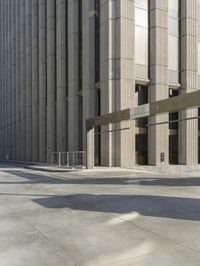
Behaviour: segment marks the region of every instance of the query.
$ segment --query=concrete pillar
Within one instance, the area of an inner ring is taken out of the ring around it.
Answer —
[[[20,160],[20,154],[21,140],[20,136],[21,128],[20,120],[21,120],[20,102],[21,102],[20,83],[20,78],[21,74],[20,67],[20,1],[17,1],[16,4],[16,160]]]
[[[100,64],[100,80],[101,102],[101,114],[111,113],[116,111],[115,97],[116,93],[116,30],[116,2],[111,0],[104,0],[100,2]],[[101,165],[107,166],[111,166],[116,164],[115,159],[115,132],[112,133],[102,134],[101,139]],[[110,125],[102,127],[102,131],[107,131],[115,129],[115,125]]]
[[[7,13],[8,7],[8,2],[5,0],[4,3],[4,70],[5,68],[4,75],[5,79],[4,86],[4,109],[5,129],[4,128],[5,136],[5,159],[7,159],[8,147],[8,118],[7,101],[7,96],[8,88],[7,90],[8,78],[8,70],[7,68],[8,64],[7,55],[8,51],[7,40],[7,34],[8,30],[7,26],[8,18],[8,11]]]
[[[20,55],[21,73],[21,129],[20,134],[21,142],[20,140],[21,145],[20,149],[21,151],[20,160],[25,162],[26,158],[26,46],[25,39],[26,41],[25,28],[25,21],[26,23],[25,16],[25,0],[21,0],[20,3],[20,15],[21,19],[20,24],[20,47],[21,51]]]
[[[181,3],[181,94],[188,93],[196,90],[197,88],[196,79],[197,81],[197,33],[196,20],[197,0],[192,0],[188,1],[186,0],[182,0]],[[189,121],[179,122],[179,164],[198,164],[198,120],[187,120]],[[191,110],[187,110],[180,112],[179,118],[185,118],[194,117],[198,115],[198,109],[193,109]]]
[[[47,3],[47,133],[47,152],[57,151],[56,150],[56,104],[55,106],[56,98],[56,10],[55,6],[56,6],[55,0],[48,0]]]
[[[80,50],[79,41],[79,32],[80,34],[79,27],[79,0],[69,0],[68,3],[68,63],[70,67],[68,69],[68,121],[69,131],[68,135],[69,151],[78,151],[80,147],[79,142],[79,132],[80,128],[79,119],[79,107],[80,109],[79,102],[79,75],[80,77],[79,69],[80,71],[79,64],[79,54]]]
[[[134,1],[126,0],[117,0],[116,3],[116,69],[116,98],[115,102],[116,106],[116,111],[128,108],[133,107],[134,101],[135,84],[134,79],[134,24]],[[115,157],[116,164],[114,165],[125,167],[133,166],[135,162],[135,148],[134,125],[134,121],[124,121],[117,125],[117,129],[128,128],[130,129],[123,131],[119,131],[116,135],[116,159]]]
[[[14,128],[13,109],[13,101],[14,97],[13,84],[13,53],[14,55],[13,46],[13,29],[15,25],[13,25],[14,9],[13,0],[11,0],[10,5],[10,17],[11,15],[10,22],[11,26],[9,27],[11,28],[10,31],[10,73],[11,71],[10,78],[10,115],[10,140],[11,144],[10,149],[10,159],[12,160],[14,159],[14,155],[13,153],[14,149],[14,145],[13,141],[14,131],[13,133]]]
[[[1,100],[2,114],[2,158],[5,159],[5,100],[4,102],[5,96],[5,39],[4,31],[5,33],[5,5],[4,1],[1,1],[1,7],[0,11],[1,17],[0,19],[1,23],[0,28],[1,26],[1,50],[0,50],[2,61],[2,66],[1,71],[2,77],[1,75],[2,83],[2,96]]]
[[[7,88],[7,106],[8,114],[7,112],[8,118],[8,159],[11,160],[12,158],[12,147],[11,128],[11,96],[12,76],[11,65],[11,61],[12,55],[11,57],[12,52],[11,45],[12,45],[11,34],[11,0],[8,0],[8,33],[7,31],[8,38],[7,49],[8,47],[7,54],[8,66],[7,70],[8,70],[7,76],[8,74],[8,78],[7,83],[8,81]]]
[[[10,20],[11,22],[10,7],[10,0],[8,0],[7,9],[7,17],[8,15],[7,22],[7,58],[7,94],[7,127],[8,133],[7,140],[8,138],[7,145],[8,145],[7,148],[8,159],[10,160],[11,156],[10,152],[11,148],[10,135],[10,106],[11,108],[10,102],[10,98],[11,90],[10,92],[11,79],[10,59],[10,55],[11,51],[10,48],[11,42],[10,37],[11,27],[10,27],[11,25]]]
[[[41,162],[45,162],[47,157],[47,103],[46,105],[47,97],[47,51],[46,53],[47,44],[46,40],[47,36],[46,26],[47,22],[46,17],[46,0],[39,0],[39,161]]]
[[[26,142],[26,160],[31,162],[32,158],[32,12],[31,14],[32,1],[30,0],[31,1],[26,1],[26,137],[27,135]]]
[[[93,169],[94,167],[94,127],[92,128],[88,128],[86,132],[87,132],[87,140],[86,138],[87,151],[86,158],[87,156],[87,161],[86,165],[87,169]]]
[[[3,116],[3,81],[3,46],[3,10],[4,6],[3,5],[3,1],[1,1],[0,4],[0,63],[1,67],[0,72],[0,124],[0,143],[1,147],[0,154],[0,159],[3,159],[3,124],[4,117]]]
[[[5,1],[5,147],[6,159],[8,159],[8,141],[9,137],[8,124],[8,112],[9,114],[8,107],[8,72],[8,14],[9,2],[7,1]]]
[[[82,88],[83,110],[83,150],[86,150],[86,118],[90,118],[95,116],[95,0],[83,0],[82,3],[82,55],[83,53],[82,62]]]
[[[38,161],[39,159],[39,48],[38,46],[39,42],[38,38],[39,34],[38,29],[39,29],[38,24],[38,0],[32,0],[32,161]]]
[[[57,151],[67,151],[67,119],[66,98],[67,94],[66,81],[66,73],[67,75],[66,66],[66,52],[67,48],[66,37],[66,4],[67,4],[65,0],[56,0],[56,64],[57,70],[56,75],[57,73],[56,79],[57,83],[56,108],[56,125],[57,135],[56,133],[57,141]]]
[[[16,160],[16,1],[12,0],[12,159],[15,160]]]
[[[162,0],[151,0],[150,3],[150,44],[151,48],[150,57],[150,79],[151,81],[149,89],[149,102],[157,101],[168,97],[168,56],[167,52],[168,46],[168,1]],[[159,165],[161,164],[161,160],[160,156],[163,151],[165,154],[165,160],[162,164],[168,164],[168,134],[168,124],[150,127],[149,126],[148,133],[148,161],[150,165]],[[168,121],[168,114],[166,115],[162,115],[150,118],[149,121],[151,123],[157,123],[161,121]]]
[[[2,124],[3,120],[2,113],[3,106],[2,105],[2,93],[3,89],[2,82],[2,68],[3,64],[2,57],[3,44],[2,33],[2,26],[3,24],[2,17],[0,17],[0,24],[1,22],[0,29],[0,63],[1,67],[0,72],[0,148],[1,146],[0,153],[0,159],[2,159],[2,135],[3,129]],[[3,2],[0,2],[0,16],[2,16],[2,12],[1,12],[3,8]]]

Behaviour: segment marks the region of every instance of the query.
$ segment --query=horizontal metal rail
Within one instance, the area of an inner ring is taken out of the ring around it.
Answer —
[[[179,122],[191,120],[200,119],[200,116],[195,116],[197,117],[186,118],[174,120],[169,121],[165,121],[157,123],[155,123],[147,124],[146,127],[157,126],[158,125],[169,124],[178,123]]]
[[[107,131],[101,131],[94,134],[97,135],[109,133],[122,131],[131,129],[129,128],[124,128],[120,129],[116,129]]]

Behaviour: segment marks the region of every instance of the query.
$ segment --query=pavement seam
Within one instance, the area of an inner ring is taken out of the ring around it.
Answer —
[[[3,200],[1,200],[8,208],[12,210],[12,211],[18,218],[22,219],[32,227],[40,234],[41,234],[44,239],[47,240],[47,241],[51,246],[56,247],[57,250],[61,250],[56,244],[47,238],[48,237],[43,234],[45,233],[43,233],[36,227],[23,216],[18,214],[17,211],[6,202]]]
[[[183,247],[187,249],[189,249],[194,252],[200,255],[200,251],[194,249],[186,245],[182,244],[179,242],[169,238],[158,233],[152,230],[146,228],[135,223],[131,221],[127,221],[126,219],[121,218],[114,214],[112,215],[116,217],[117,217],[117,218],[126,222],[130,224],[134,224],[137,227],[143,230],[147,231],[160,237],[161,238],[162,238],[168,241]]]
[[[113,262],[106,264],[102,264],[105,266],[109,266],[116,265],[116,263],[127,262],[130,260],[136,260],[143,257],[149,256],[149,254],[143,254],[145,255],[140,255],[132,257],[128,257],[122,260],[117,260]]]

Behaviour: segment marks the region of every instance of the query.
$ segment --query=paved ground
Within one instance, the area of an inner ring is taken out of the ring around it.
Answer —
[[[71,173],[41,173],[2,165],[0,169],[0,265],[38,266],[65,265],[96,266],[100,265],[163,266],[186,265],[191,266],[200,265],[200,178],[170,178],[154,174],[140,173],[129,170],[120,170]]]

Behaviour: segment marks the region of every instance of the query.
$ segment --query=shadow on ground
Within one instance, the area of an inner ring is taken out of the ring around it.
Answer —
[[[41,195],[23,194],[26,196],[36,196],[37,198],[32,200],[36,203],[47,208],[69,208],[75,210],[123,214],[127,214],[133,212],[135,212],[145,216],[151,216],[196,221],[200,221],[200,199],[190,198],[147,195],[118,195],[102,194],[98,195],[88,194],[78,194],[62,196],[48,195]],[[2,170],[4,172],[22,178],[22,181],[17,182],[9,181],[0,182],[0,184],[49,184],[98,185],[123,185],[132,186],[136,185],[153,186],[178,186],[200,186],[200,178],[161,178],[157,177],[153,179],[150,177],[146,178],[142,177],[130,177],[126,178],[120,177],[115,178],[111,177],[106,178],[96,177],[78,177],[75,175],[68,178],[46,176],[16,169]]]
[[[99,195],[85,194],[74,194],[76,195],[59,196],[55,196],[46,198],[42,198],[33,200],[35,202],[47,208],[69,208],[74,210],[103,212],[107,213],[124,214],[135,212],[140,214],[144,216],[151,216],[167,218],[190,220],[196,221],[200,221],[200,199],[183,198],[175,197],[156,196],[136,195],[109,195],[103,194]]]
[[[78,179],[75,175],[69,178],[61,177],[54,177],[37,174],[30,172],[30,173],[18,170],[2,170],[2,172],[17,176],[24,179],[26,181],[14,182],[0,182],[0,184],[27,184],[32,183],[55,184],[72,184],[95,185],[134,185],[157,186],[167,186],[171,187],[175,186],[179,187],[190,186],[200,186],[200,177],[186,178],[174,178],[176,177],[169,178],[161,177],[163,178],[155,177],[156,178],[148,177],[124,177],[126,178],[120,177],[92,177],[88,178],[84,176]]]

